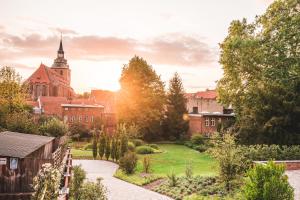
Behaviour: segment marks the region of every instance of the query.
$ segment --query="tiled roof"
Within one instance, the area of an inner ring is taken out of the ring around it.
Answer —
[[[216,91],[214,90],[207,90],[205,91],[197,92],[195,96],[197,98],[212,99],[216,99],[217,95]]]
[[[23,158],[40,148],[42,146],[48,143],[54,139],[56,138],[52,137],[42,136],[38,135],[26,134],[14,132],[5,131],[0,133],[0,156],[7,156],[12,157]]]

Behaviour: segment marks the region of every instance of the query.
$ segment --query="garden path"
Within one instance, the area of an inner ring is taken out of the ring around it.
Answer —
[[[287,173],[285,174],[287,174],[289,179],[288,178],[290,185],[294,188],[295,200],[300,200],[300,170],[289,170],[285,172]]]
[[[103,178],[102,184],[108,189],[107,195],[109,200],[172,200],[171,198],[143,188],[126,182],[116,178],[112,176],[118,168],[117,164],[111,162],[99,160],[73,160],[73,165],[80,165],[81,163],[82,168],[86,171],[87,175],[87,179],[91,181],[95,181],[99,176]]]

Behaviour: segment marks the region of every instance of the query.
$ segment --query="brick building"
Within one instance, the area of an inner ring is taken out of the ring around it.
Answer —
[[[48,96],[61,97],[72,98],[74,95],[74,91],[70,85],[71,81],[71,71],[68,64],[66,59],[64,57],[64,53],[63,49],[62,40],[60,40],[59,50],[57,52],[57,57],[54,62],[51,68],[43,64],[42,63],[39,67],[25,82],[29,86],[29,90],[30,94],[32,100],[37,100],[41,96]]]
[[[233,118],[234,114],[231,109],[226,108],[217,102],[217,94],[215,90],[200,91],[202,92],[190,93],[186,94],[187,102],[187,109],[189,113],[189,132],[191,135],[196,133],[200,133],[206,135],[204,136],[209,136],[215,132],[216,132],[219,125]]]

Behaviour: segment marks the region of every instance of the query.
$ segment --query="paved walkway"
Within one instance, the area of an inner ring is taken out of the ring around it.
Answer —
[[[290,185],[291,183],[291,186],[295,189],[294,192],[295,196],[295,200],[300,200],[300,170],[288,170],[290,171],[286,171],[286,175],[287,173],[289,180],[288,178]]]
[[[87,172],[87,178],[91,181],[95,181],[99,177],[103,178],[102,182],[107,189],[108,190],[107,195],[109,200],[173,200],[170,198],[165,196],[149,190],[143,188],[126,182],[116,178],[112,176],[118,168],[118,165],[114,163],[106,161],[94,160],[73,160],[73,165],[80,165],[81,163],[83,169]]]

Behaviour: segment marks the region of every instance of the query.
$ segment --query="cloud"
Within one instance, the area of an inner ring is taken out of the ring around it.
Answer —
[[[85,60],[119,60],[126,61],[135,55],[142,56],[151,64],[160,64],[184,66],[197,66],[210,64],[216,61],[217,56],[213,48],[209,47],[203,39],[178,33],[168,34],[155,38],[151,38],[146,41],[142,41],[129,38],[105,37],[94,35],[89,35],[85,36],[79,35],[74,35],[77,32],[67,29],[56,29],[56,31],[61,30],[69,33],[73,35],[67,35],[63,39],[64,46],[68,59]],[[31,34],[23,36],[17,36],[1,32],[0,35],[0,59],[11,60],[20,58],[47,57],[52,58],[54,53],[58,49],[59,36],[52,36],[44,37],[38,34]]]

